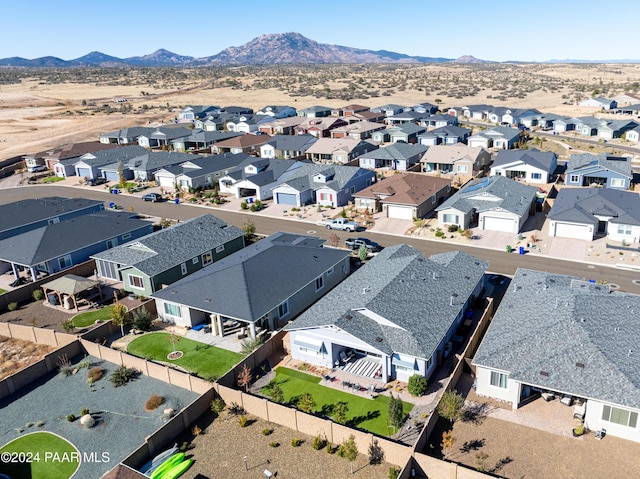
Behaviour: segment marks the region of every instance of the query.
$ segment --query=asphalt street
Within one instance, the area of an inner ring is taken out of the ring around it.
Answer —
[[[127,195],[114,196],[99,189],[66,187],[54,185],[42,185],[0,189],[0,205],[23,199],[51,196],[74,197],[87,197],[102,200],[107,204],[114,200],[126,210],[132,207],[136,212],[148,215],[179,220],[186,220],[207,213],[213,214],[230,224],[241,228],[249,218],[255,224],[257,233],[268,235],[278,231],[283,231],[314,235],[327,239],[332,232],[319,225],[300,221],[268,217],[255,213],[234,212],[167,202],[159,203],[144,202],[138,197]],[[488,262],[490,272],[512,276],[518,267],[530,268],[605,282],[618,286],[623,291],[640,294],[640,270],[627,270],[609,266],[570,261],[531,254],[524,255],[508,254],[502,250],[472,247],[399,235],[393,235],[367,232],[363,234],[385,247],[401,243],[408,244],[423,252],[426,256],[459,249]],[[352,234],[334,231],[340,237],[341,245]]]

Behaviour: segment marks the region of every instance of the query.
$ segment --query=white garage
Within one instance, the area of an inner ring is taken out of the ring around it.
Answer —
[[[156,178],[156,182],[157,180],[159,186],[171,188],[174,187],[175,182],[175,178],[171,176],[161,176],[157,175]]]
[[[395,205],[387,205],[387,217],[391,218],[412,220],[414,217],[414,207],[409,206]]]
[[[591,225],[572,223],[568,223],[555,221],[551,221],[550,224],[549,231],[552,236],[584,240],[589,241],[593,240],[593,235],[594,227]]]
[[[492,216],[482,216],[481,221],[482,229],[487,230],[514,233],[518,233],[518,223],[515,219],[511,218],[498,217]]]

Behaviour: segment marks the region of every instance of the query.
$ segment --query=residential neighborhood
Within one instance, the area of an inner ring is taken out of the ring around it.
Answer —
[[[9,413],[58,387],[67,366],[83,377],[83,391],[69,379],[69,395],[85,400],[89,419],[117,437],[111,415],[124,414],[83,396],[86,391],[102,394],[83,370],[84,360],[106,372],[125,366],[136,369],[137,399],[164,391],[161,421],[146,424],[132,440],[113,445],[114,461],[107,465],[77,464],[82,477],[143,477],[160,454],[179,441],[194,448],[186,477],[203,477],[205,449],[197,445],[203,430],[220,419],[258,422],[263,430],[297,436],[270,448],[291,448],[298,436],[340,448],[351,435],[363,454],[373,444],[382,449],[391,469],[407,477],[484,477],[483,471],[446,456],[443,437],[469,418],[511,421],[540,434],[611,444],[640,442],[634,336],[639,298],[634,277],[640,250],[640,200],[632,157],[608,150],[610,140],[637,141],[640,122],[589,117],[570,118],[526,108],[487,105],[444,106],[424,102],[409,107],[394,103],[302,107],[271,103],[258,109],[245,106],[186,105],[176,112],[173,124],[131,126],[101,133],[99,137],[22,157],[31,195],[13,201],[0,194],[0,335],[54,347],[31,374],[20,369],[0,380],[0,421],[21,430]],[[41,427],[82,445],[69,405],[68,420]],[[580,104],[619,116],[636,110],[600,96]],[[538,263],[583,269],[581,275],[535,269]],[[565,146],[566,139],[594,139],[599,148]],[[144,405],[130,408],[139,417],[159,418]],[[458,411],[449,419],[442,403],[459,400]],[[402,414],[393,424],[389,406],[397,398]],[[112,404],[118,402],[107,379],[99,380]],[[221,408],[208,425],[204,419],[218,400]],[[271,478],[270,459],[257,471]],[[23,430],[8,433],[9,440],[21,439]],[[459,466],[473,476],[455,475]],[[56,193],[42,197],[43,187]]]

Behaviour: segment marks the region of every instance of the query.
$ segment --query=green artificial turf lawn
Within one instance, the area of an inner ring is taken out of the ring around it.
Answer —
[[[73,325],[79,328],[86,327],[94,324],[97,320],[106,321],[112,319],[112,306],[107,306],[97,310],[91,311],[86,312],[78,314],[72,318]]]
[[[30,477],[40,479],[66,479],[71,478],[79,466],[78,451],[74,445],[59,436],[48,432],[39,431],[18,437],[4,446],[0,452],[8,452],[25,453],[25,457],[29,457],[30,452],[33,460],[30,465],[31,475],[28,476],[29,465],[25,464],[19,465],[14,463],[9,465],[5,463],[0,464],[0,472],[6,472],[11,477]],[[6,467],[24,467],[25,469],[6,470]],[[69,455],[74,452],[74,456]]]
[[[308,392],[312,395],[315,402],[315,412],[322,412],[337,402],[344,402],[348,403],[347,423],[355,427],[383,436],[389,436],[391,431],[387,424],[387,412],[389,401],[389,396],[378,395],[374,400],[320,385],[321,378],[284,367],[278,367],[276,371],[275,381],[283,392],[284,400],[290,403],[296,403],[296,397]],[[403,402],[403,410],[406,416],[414,406],[409,403]],[[264,394],[269,395],[271,386],[267,385],[261,390]]]
[[[6,293],[7,291],[0,288],[0,295]]]
[[[52,176],[51,177],[47,177],[42,179],[41,182],[44,183],[54,183],[60,181],[62,181],[66,178],[62,177]]]
[[[127,352],[136,356],[175,364],[206,379],[213,378],[219,378],[235,365],[243,359],[244,355],[209,345],[183,337],[175,336],[178,341],[175,345],[175,349],[184,353],[180,359],[169,361],[166,356],[174,350],[169,333],[147,333],[128,344]]]

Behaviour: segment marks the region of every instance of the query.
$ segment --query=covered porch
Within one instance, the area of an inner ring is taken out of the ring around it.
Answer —
[[[62,277],[43,284],[42,288],[45,297],[50,304],[57,305],[61,305],[66,309],[74,309],[79,312],[79,305],[92,306],[92,299],[99,297],[101,301],[104,299],[100,281],[91,279],[71,274],[69,274]],[[90,291],[97,289],[92,295]]]

